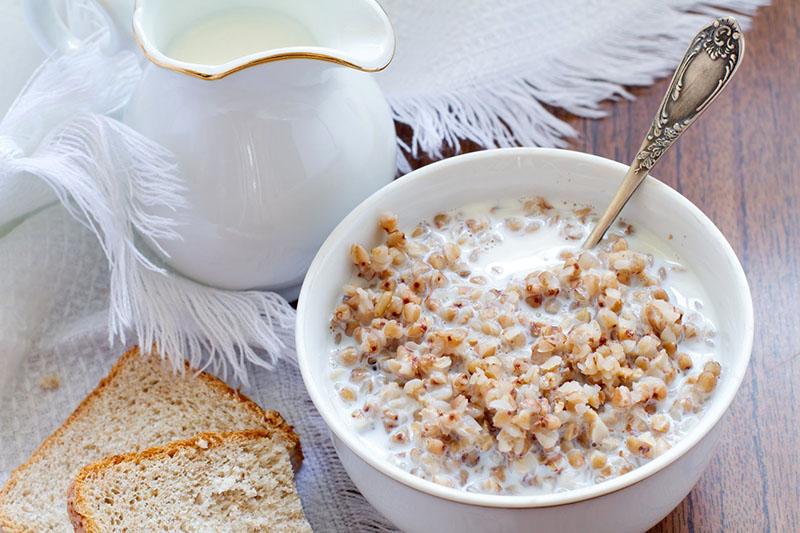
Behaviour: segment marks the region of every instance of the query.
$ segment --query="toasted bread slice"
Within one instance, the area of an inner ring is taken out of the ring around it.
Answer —
[[[189,372],[178,376],[157,357],[142,357],[136,347],[123,355],[108,374],[67,419],[65,423],[43,442],[26,463],[17,468],[0,492],[0,529],[10,532],[47,531],[64,532],[73,530],[67,514],[67,490],[80,469],[107,456],[139,451],[206,432],[227,432],[248,429],[262,429],[282,437],[293,451],[293,462],[298,465],[302,458],[298,439],[292,429],[276,411],[264,411],[253,402],[209,374]]]
[[[69,491],[69,514],[76,532],[105,533],[115,531],[169,531],[312,532],[304,517],[301,504],[295,487],[287,442],[261,429],[229,433],[207,433],[140,452],[110,457],[83,468],[77,476]]]

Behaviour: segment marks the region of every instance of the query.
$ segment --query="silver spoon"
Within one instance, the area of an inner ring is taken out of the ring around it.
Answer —
[[[712,24],[702,29],[693,39],[674,75],[657,113],[642,144],[612,201],[582,246],[586,250],[597,245],[631,197],[660,158],[721,92],[726,86],[741,62],[745,46],[743,33],[737,21],[731,17],[717,18]]]

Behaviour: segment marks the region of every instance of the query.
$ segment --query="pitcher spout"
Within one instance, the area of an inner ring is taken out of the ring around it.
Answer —
[[[332,0],[312,3],[287,0],[238,0],[222,2],[211,0],[136,0],[133,21],[134,36],[146,57],[160,67],[208,80],[221,79],[235,72],[260,64],[277,61],[299,59],[325,61],[367,72],[382,71],[392,60],[395,49],[395,35],[389,18],[376,0]]]

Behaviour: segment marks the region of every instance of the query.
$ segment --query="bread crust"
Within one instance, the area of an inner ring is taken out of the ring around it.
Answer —
[[[210,432],[197,434],[189,439],[174,441],[164,445],[151,448],[142,451],[110,456],[82,468],[68,489],[67,511],[76,533],[102,533],[95,519],[86,507],[86,502],[82,491],[87,480],[96,475],[101,474],[104,469],[123,463],[132,463],[137,464],[150,459],[156,460],[171,456],[180,449],[193,448],[203,452],[225,444],[240,441],[242,442],[277,437],[284,442],[291,457],[294,440],[286,438],[285,427],[275,425],[274,430],[258,429],[229,432]]]
[[[104,390],[112,383],[126,363],[132,358],[141,357],[139,346],[133,346],[126,351],[114,364],[109,372],[98,384],[79,404],[63,423],[51,435],[46,438],[24,463],[14,469],[6,483],[0,490],[0,503],[2,503],[27,469],[44,455],[71,423],[100,398]],[[249,398],[217,378],[203,371],[195,371],[188,363],[184,361],[186,371],[196,372],[197,376],[213,388],[243,403],[245,407],[270,426],[280,430],[285,436],[293,467],[296,471],[302,462],[303,456],[299,439],[292,426],[288,424],[278,412],[270,410],[265,411]],[[0,530],[9,533],[27,533],[32,531],[23,525],[13,522],[11,518],[6,515],[0,506]]]

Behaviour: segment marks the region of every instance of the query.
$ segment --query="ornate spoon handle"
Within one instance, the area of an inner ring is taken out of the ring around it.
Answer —
[[[675,72],[657,113],[641,146],[611,203],[583,245],[583,249],[591,249],[598,243],[619,214],[624,206],[658,160],[723,90],[740,64],[744,49],[744,37],[737,21],[733,17],[718,18],[710,25],[702,29],[694,38]]]

